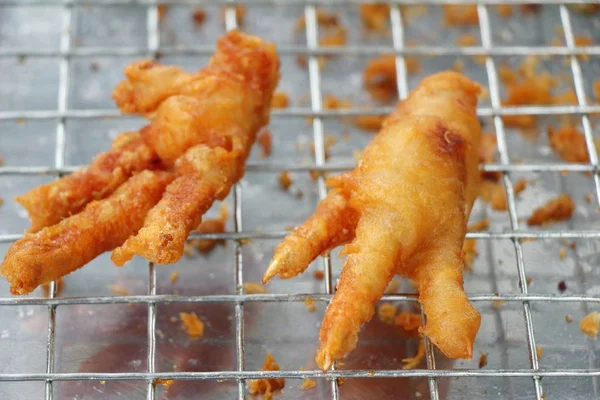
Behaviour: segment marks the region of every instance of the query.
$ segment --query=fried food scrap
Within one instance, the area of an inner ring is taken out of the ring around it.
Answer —
[[[315,270],[313,273],[314,278],[318,280],[323,280],[324,278],[324,272],[321,270]]]
[[[0,154],[0,167],[4,165],[4,159]]]
[[[513,10],[512,6],[508,5],[500,5],[496,6],[496,8],[497,11],[499,16],[505,19],[513,15]]]
[[[58,296],[62,291],[64,286],[64,282],[63,278],[59,278],[56,282],[55,295]],[[50,294],[50,282],[47,282],[41,285],[43,297],[48,298],[49,298]]]
[[[316,311],[316,307],[315,302],[312,298],[308,298],[308,296],[304,301],[304,305],[309,312],[314,312]]]
[[[567,323],[571,323],[573,321],[573,317],[571,315],[567,315],[565,316],[565,320]]]
[[[600,102],[600,80],[595,80],[593,83],[593,93],[596,100]]]
[[[543,354],[543,348],[540,346],[536,346],[536,354],[538,359],[541,359]]]
[[[589,36],[575,35],[574,40],[575,46],[579,46],[583,47],[587,46],[591,46],[595,44],[593,39]],[[587,54],[579,54],[581,55],[577,55],[577,58],[581,60],[586,62],[589,61],[589,55]]]
[[[175,284],[178,281],[180,274],[178,271],[172,271],[170,275],[169,280],[171,284]]]
[[[385,54],[369,60],[366,67],[362,73],[363,86],[369,93],[373,99],[384,102],[397,99],[398,95],[396,64],[396,56],[392,54]],[[411,57],[405,57],[406,68],[408,73],[412,74],[417,73],[420,69],[419,59]]]
[[[550,200],[542,206],[536,209],[527,221],[528,225],[533,226],[550,224],[556,222],[567,220],[572,216],[575,208],[575,204],[571,197],[567,194],[563,194]]]
[[[600,312],[591,312],[583,318],[580,322],[580,328],[581,332],[591,337],[595,338],[597,337],[600,325]]]
[[[345,118],[344,121],[351,123],[359,128],[370,131],[374,131],[380,129],[384,119],[384,116],[376,115],[361,115],[350,118]],[[323,107],[326,109],[340,109],[351,108],[353,105],[351,101],[343,99],[331,94],[327,94],[323,100]],[[335,137],[329,135],[326,139],[327,141],[330,136],[334,141],[331,143],[325,143],[326,146],[325,150],[334,145],[335,143]],[[312,143],[311,148],[314,152],[314,143]],[[326,160],[328,157],[328,153],[326,152]]]
[[[123,287],[118,284],[111,284],[110,287],[112,293],[117,296],[128,296],[131,294],[129,290],[127,288]]]
[[[271,103],[271,108],[278,109],[287,108],[289,105],[289,97],[286,92],[278,91],[274,93]]]
[[[1,207],[4,203],[4,200],[1,196],[0,198],[0,205]]]
[[[242,25],[243,25],[247,11],[245,6],[243,5],[235,5],[235,12],[236,20],[237,24]],[[225,23],[226,19],[226,15],[227,9],[231,8],[233,6],[223,6],[220,11],[220,14],[222,22]]]
[[[404,364],[402,368],[406,370],[407,369],[411,369],[416,368],[421,361],[425,358],[425,354],[424,341],[422,337],[419,342],[417,353],[414,357],[405,358],[401,360]]]
[[[390,18],[390,9],[388,4],[380,3],[376,3],[372,4],[361,4],[359,7],[359,14],[363,25],[368,31],[383,32],[387,31]]]
[[[159,201],[167,185],[172,179],[172,175],[165,172],[142,171],[125,182],[111,195],[105,199],[89,203],[84,210],[36,233],[26,233],[23,238],[15,242],[7,251],[0,271],[11,285],[11,294],[28,294],[41,284],[55,280],[81,267],[103,252],[111,250],[122,243],[140,228],[149,209]]]
[[[422,321],[422,317],[418,314],[412,313],[405,311],[403,311],[395,317],[394,324],[400,327],[406,331],[415,331],[421,328]]]
[[[271,155],[272,149],[272,136],[269,130],[263,130],[258,134],[257,141],[258,144],[261,148],[261,157],[267,157]]]
[[[215,218],[207,219],[201,222],[192,232],[201,233],[222,233],[226,231],[226,224],[229,217],[229,209],[226,203],[221,203],[218,216]],[[224,245],[226,241],[218,239],[197,239],[189,241],[190,246],[205,254],[209,253],[217,245]]]
[[[263,395],[265,399],[271,399],[274,393],[284,388],[285,384],[285,378],[275,378],[273,379],[265,378],[263,379],[249,380],[248,385],[250,394],[255,395]],[[267,352],[261,371],[279,371],[280,367],[270,352]]]
[[[498,148],[498,142],[495,135],[492,133],[484,133],[481,137],[481,141],[479,144],[479,164],[489,164],[493,163],[495,159],[496,151]],[[482,171],[480,176],[484,179],[496,182],[499,180],[502,175],[500,172],[494,172]]]
[[[471,34],[463,34],[465,35],[460,35],[457,39],[457,45],[466,47],[469,46],[473,46],[477,44],[478,43],[478,39],[475,35]]]
[[[291,185],[292,185],[293,181],[288,171],[283,171],[279,176],[278,180],[280,187],[284,190],[288,190]]]
[[[247,294],[263,294],[267,293],[267,289],[260,283],[256,282],[245,282],[243,285],[244,292]]]
[[[538,105],[549,105],[553,103],[553,98],[551,92],[551,86],[547,77],[543,75],[538,77],[533,77],[529,79],[520,81],[507,85],[506,89],[507,93],[506,99],[502,101],[502,106]],[[504,115],[503,119],[506,125],[511,127],[532,128],[536,120],[534,115]]]
[[[566,249],[562,248],[560,248],[559,251],[559,257],[561,261],[565,259],[567,255],[567,253]]]
[[[153,382],[156,387],[156,385],[160,385],[164,386],[164,388],[168,390],[172,385],[174,382],[175,384],[175,380],[171,379],[155,379]]]
[[[480,324],[480,315],[469,302],[462,288],[462,271],[461,248],[465,237],[467,220],[476,196],[479,177],[477,153],[481,131],[475,111],[479,86],[456,72],[444,72],[427,77],[396,109],[384,122],[382,130],[364,150],[358,167],[352,171],[329,179],[327,183],[333,188],[307,221],[284,239],[276,249],[273,259],[263,277],[263,283],[277,275],[283,278],[290,278],[304,271],[312,260],[329,249],[348,242],[342,252],[346,258],[337,291],[326,312],[321,328],[317,362],[324,371],[356,347],[360,327],[375,315],[375,305],[396,273],[417,281],[427,324],[420,330],[450,358],[472,358],[472,345]],[[403,182],[399,186],[389,182]]]
[[[480,351],[480,356],[478,365],[479,369],[480,369],[486,366],[488,362],[488,357],[487,353],[484,353]]]
[[[464,267],[467,271],[472,272],[473,270],[473,265],[474,259],[478,256],[477,245],[477,241],[474,239],[465,239],[462,249],[462,253],[463,257]]]
[[[481,231],[485,230],[489,227],[490,223],[490,219],[486,217],[472,224],[468,225],[467,230],[470,231]]]
[[[397,307],[390,303],[381,303],[377,308],[378,319],[382,322],[389,325],[394,325],[397,311]]]
[[[506,193],[503,185],[486,180],[481,183],[480,190],[480,194],[481,198],[491,205],[492,209],[499,211],[506,211],[508,206]],[[527,181],[524,179],[520,179],[514,184],[513,188],[514,194],[517,195],[527,188]]]
[[[381,115],[363,115],[353,118],[354,125],[363,130],[372,132],[380,130],[382,126],[385,116]]]
[[[303,383],[300,387],[300,390],[308,390],[316,387],[317,384],[315,380],[308,378],[304,378]]]
[[[122,184],[133,175],[141,171],[158,165],[159,161],[155,152],[145,144],[139,132],[127,132],[119,135],[114,141],[111,149],[96,156],[89,166],[48,184],[39,186],[22,195],[15,198],[17,202],[26,208],[32,223],[28,231],[34,233],[45,227],[53,225],[70,216],[83,210],[88,203],[94,200],[100,200],[110,195]]]
[[[492,300],[490,304],[490,308],[494,310],[499,310],[505,303],[505,301],[503,300]]]
[[[566,125],[556,130],[550,126],[548,129],[548,136],[551,147],[560,158],[568,162],[589,162],[589,156],[584,135],[574,126]]]
[[[444,17],[444,21],[447,26],[453,26],[478,25],[479,22],[477,9],[476,5],[443,5]]]
[[[196,25],[200,25],[204,23],[206,19],[206,12],[201,8],[195,8],[192,14],[192,18],[194,22]]]
[[[279,79],[279,62],[274,45],[237,31],[231,31],[217,40],[217,50],[206,67],[195,74],[173,71],[167,78],[171,81],[187,81],[178,94],[170,96],[158,106],[151,124],[142,134],[145,140],[157,151],[163,162],[173,166],[177,177],[168,187],[160,202],[149,212],[142,228],[113,253],[111,258],[115,264],[122,265],[136,255],[140,255],[153,262],[160,264],[174,263],[181,258],[187,236],[200,223],[201,217],[209,208],[215,200],[224,200],[231,188],[244,175],[244,165],[259,129],[268,122],[272,95]],[[137,90],[153,92],[153,86],[160,92],[163,84],[141,74],[136,81],[120,84],[125,88],[130,87],[132,91],[133,105],[137,105]],[[161,70],[170,67],[155,66],[151,70]],[[164,97],[164,93],[159,93],[155,97]]]
[[[180,312],[179,314],[181,322],[183,327],[186,331],[191,340],[198,339],[202,337],[204,333],[204,324],[198,317],[195,312],[190,313],[184,312]]]
[[[325,28],[329,28],[336,27],[340,25],[339,15],[338,14],[326,11],[320,8],[316,8],[316,14],[317,24],[321,27]],[[295,26],[295,29],[297,32],[302,31],[306,28],[306,20],[304,14],[297,19]]]

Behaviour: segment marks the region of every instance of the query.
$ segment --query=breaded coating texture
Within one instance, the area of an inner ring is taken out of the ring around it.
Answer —
[[[326,229],[316,223],[318,211],[332,206],[331,196],[324,199],[313,216],[278,247],[264,280],[274,275],[290,277],[302,271],[310,260],[307,253],[314,258],[318,253],[309,249],[319,247],[298,239],[298,230],[307,230],[301,237],[313,237],[321,242],[321,248],[327,249],[354,238],[341,252],[347,256],[335,295],[326,312],[321,328],[317,362],[324,370],[356,347],[360,327],[373,317],[375,305],[396,273],[414,280],[418,285],[421,301],[428,323],[421,329],[443,353],[452,358],[472,358],[473,343],[480,324],[480,315],[469,302],[463,290],[461,251],[466,232],[466,223],[478,191],[479,180],[478,155],[481,132],[475,110],[480,86],[456,72],[443,72],[424,79],[414,92],[385,120],[381,131],[364,150],[357,168],[350,172],[329,179],[328,184],[335,188],[333,192],[346,199],[346,207],[352,210],[337,213],[347,215],[352,212],[357,214],[355,229],[348,228],[348,217],[321,220]],[[299,254],[298,263],[292,260]]]
[[[34,233],[47,226],[54,225],[62,219],[79,212],[91,201],[102,199],[114,192],[117,188],[131,176],[139,171],[150,168],[159,163],[157,155],[150,147],[146,145],[138,132],[121,133],[114,141],[112,148],[108,151],[98,155],[88,167],[78,170],[72,174],[47,184],[39,186],[20,196],[16,197],[16,201],[27,209],[32,224],[28,231]]]
[[[38,285],[55,280],[81,267],[103,252],[113,249],[140,228],[148,211],[161,197],[165,188],[172,178],[171,174],[164,172],[142,171],[131,178],[106,199],[91,202],[82,212],[65,219],[55,225],[47,227],[36,233],[28,233],[9,248],[2,264],[0,272],[11,283],[11,294],[27,294],[34,290]]]

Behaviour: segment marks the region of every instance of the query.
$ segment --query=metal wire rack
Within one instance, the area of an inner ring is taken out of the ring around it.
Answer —
[[[579,378],[593,380],[593,390],[587,394],[599,399],[597,379],[600,369],[592,355],[589,367],[543,367],[537,350],[532,306],[539,303],[558,304],[583,304],[584,308],[600,301],[600,293],[586,292],[569,294],[530,293],[523,244],[526,240],[596,240],[600,238],[599,224],[587,230],[571,226],[565,229],[527,230],[520,223],[513,181],[516,173],[532,173],[583,172],[592,174],[595,197],[600,206],[600,177],[598,173],[598,160],[590,115],[600,114],[600,104],[589,104],[579,56],[600,56],[600,45],[576,46],[570,4],[598,4],[593,1],[568,1],[540,0],[526,2],[557,7],[564,36],[564,45],[530,46],[494,44],[493,31],[490,22],[490,8],[501,4],[522,5],[525,1],[504,1],[484,0],[476,1],[481,44],[467,47],[425,45],[407,46],[403,5],[474,4],[470,0],[387,0],[390,7],[391,45],[356,45],[351,43],[343,47],[320,47],[316,9],[320,2],[304,0],[262,0],[231,2],[224,0],[205,0],[202,5],[226,6],[225,29],[235,29],[238,23],[234,6],[244,4],[250,9],[257,6],[301,7],[305,20],[305,45],[280,44],[279,53],[288,56],[304,55],[308,60],[309,106],[273,111],[273,119],[282,119],[311,117],[314,159],[309,163],[250,161],[248,172],[335,172],[352,168],[352,162],[330,163],[325,158],[325,125],[327,121],[350,116],[387,114],[391,108],[383,107],[325,110],[323,106],[323,73],[319,66],[318,56],[370,56],[387,53],[395,54],[399,98],[405,98],[409,91],[406,57],[483,56],[491,103],[478,108],[479,116],[491,120],[497,136],[500,163],[481,165],[484,171],[502,173],[508,201],[509,228],[505,230],[469,233],[467,237],[487,242],[510,241],[514,249],[519,291],[512,293],[503,291],[493,282],[490,291],[470,294],[469,298],[477,304],[493,301],[503,301],[518,305],[523,318],[528,365],[516,367],[505,359],[500,368],[485,369],[444,367],[437,366],[433,346],[426,341],[426,368],[406,370],[392,368],[334,369],[324,374],[315,368],[306,370],[290,369],[268,372],[247,368],[245,346],[245,307],[259,303],[298,303],[310,298],[325,305],[334,291],[335,275],[330,257],[323,257],[324,292],[315,294],[291,294],[287,293],[245,294],[243,290],[244,277],[243,242],[247,240],[280,239],[286,234],[283,230],[244,230],[242,226],[242,184],[237,184],[233,193],[233,231],[220,234],[196,234],[197,238],[226,240],[235,243],[235,261],[233,271],[234,292],[229,294],[191,295],[157,294],[157,271],[151,262],[148,267],[148,285],[146,294],[107,296],[56,297],[56,284],[51,284],[48,298],[36,297],[26,298],[0,297],[0,306],[45,306],[48,314],[45,372],[35,373],[0,372],[0,383],[40,381],[45,385],[45,399],[57,398],[55,383],[69,381],[144,381],[146,399],[156,398],[156,379],[191,380],[229,380],[237,383],[237,399],[247,399],[246,381],[250,379],[267,378],[318,378],[330,382],[328,394],[332,399],[344,398],[339,379],[376,378],[399,379],[418,378],[427,379],[430,399],[455,398],[448,394],[447,378],[518,378],[530,380],[534,389],[526,395],[514,392],[501,398],[545,398],[544,379]],[[15,7],[51,7],[61,10],[60,46],[56,50],[25,45],[10,47],[0,44],[0,58],[59,58],[57,106],[55,110],[40,109],[0,110],[0,121],[55,121],[53,166],[0,166],[0,178],[41,175],[58,176],[72,172],[76,167],[66,165],[67,121],[119,117],[115,109],[74,109],[69,107],[69,93],[72,77],[71,63],[79,57],[125,57],[206,56],[212,52],[213,46],[174,46],[161,44],[159,10],[160,5],[197,6],[199,2],[188,0],[155,1],[105,0],[76,1],[42,0],[20,1],[0,0],[0,10]],[[147,307],[147,329],[146,370],[133,372],[55,372],[57,309],[66,305],[135,304]],[[157,305],[187,303],[225,304],[233,306],[235,366],[229,370],[180,372],[160,372],[156,371]],[[498,79],[497,58],[528,55],[567,57],[578,104],[570,105],[506,107],[501,104],[501,85]],[[509,143],[502,117],[507,115],[574,116],[580,119],[589,155],[590,163],[529,162],[516,163],[509,153]],[[78,6],[115,7],[132,5],[144,8],[146,12],[147,45],[130,47],[73,46],[72,23]],[[385,295],[384,300],[410,303],[417,302],[414,294]],[[354,6],[365,2],[355,0],[331,0],[323,3],[330,7]],[[8,244],[22,236],[15,232],[0,234],[0,244]],[[317,198],[322,199],[326,194],[324,179],[321,175],[317,181]],[[594,345],[588,345],[588,351],[595,354]],[[374,398],[365,392],[359,398]]]

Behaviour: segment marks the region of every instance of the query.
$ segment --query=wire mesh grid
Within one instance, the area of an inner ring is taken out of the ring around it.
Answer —
[[[323,306],[331,299],[336,275],[335,260],[328,255],[320,261],[324,276],[324,291],[311,294],[290,294],[292,286],[283,286],[280,293],[246,294],[242,286],[249,276],[244,270],[244,243],[250,240],[276,241],[285,235],[284,229],[262,229],[253,222],[251,231],[242,229],[244,184],[238,184],[233,191],[233,230],[225,233],[194,234],[195,238],[233,241],[233,292],[202,294],[158,293],[157,270],[151,263],[147,266],[148,286],[145,292],[122,295],[91,295],[84,290],[73,295],[56,297],[56,283],[50,284],[48,297],[0,298],[0,307],[17,306],[21,311],[31,307],[46,307],[48,325],[37,323],[34,328],[47,331],[44,341],[46,356],[42,372],[15,372],[8,367],[0,371],[0,386],[9,382],[43,382],[45,399],[60,398],[67,395],[54,387],[65,382],[94,382],[131,381],[142,382],[145,386],[125,396],[152,399],[157,396],[156,379],[172,379],[178,381],[233,381],[236,388],[220,396],[247,398],[246,380],[269,377],[316,378],[329,384],[318,387],[323,398],[387,398],[383,391],[376,395],[381,380],[426,380],[429,393],[421,393],[408,385],[397,387],[389,398],[464,398],[470,381],[453,391],[450,379],[472,379],[494,381],[481,393],[496,398],[543,398],[550,392],[546,380],[576,378],[588,385],[582,391],[570,393],[562,381],[552,386],[559,398],[597,398],[599,370],[594,343],[589,341],[578,347],[587,364],[559,362],[542,365],[537,349],[540,318],[552,319],[553,311],[534,313],[537,304],[566,308],[579,304],[585,313],[600,300],[600,292],[584,289],[594,275],[582,265],[581,257],[592,256],[597,250],[591,244],[586,255],[583,249],[574,253],[573,278],[582,289],[558,295],[546,287],[539,293],[528,291],[529,272],[546,267],[537,259],[526,267],[524,245],[533,239],[556,241],[566,239],[589,243],[600,238],[597,220],[581,226],[572,223],[542,230],[523,229],[513,181],[516,174],[589,173],[592,177],[583,190],[592,190],[600,202],[600,182],[591,116],[600,113],[600,105],[590,104],[585,92],[591,83],[582,70],[581,56],[600,56],[600,45],[577,46],[570,4],[594,4],[590,1],[546,1],[526,2],[555,6],[564,37],[561,45],[499,45],[490,20],[491,8],[504,4],[521,5],[525,2],[480,1],[476,3],[480,44],[467,47],[425,44],[409,45],[404,6],[411,5],[475,4],[462,1],[389,1],[390,44],[350,43],[342,47],[324,47],[319,44],[318,3],[301,0],[236,2],[214,0],[202,2],[205,6],[225,7],[223,27],[227,30],[238,27],[237,4],[244,4],[248,9],[273,7],[296,8],[305,19],[303,44],[277,43],[283,57],[307,57],[307,106],[272,111],[274,121],[311,118],[310,125],[314,151],[312,162],[267,161],[252,158],[247,169],[250,174],[274,174],[285,170],[298,174],[313,171],[326,173],[346,170],[354,166],[350,161],[332,162],[326,159],[326,132],[329,122],[349,116],[387,114],[392,106],[327,110],[323,106],[324,87],[331,75],[319,66],[319,56],[362,57],[390,53],[395,55],[399,99],[405,98],[410,91],[407,57],[485,57],[483,80],[487,80],[490,99],[477,110],[479,116],[490,121],[497,137],[500,163],[481,165],[484,171],[502,173],[508,203],[508,223],[505,229],[468,233],[469,238],[482,239],[488,249],[499,242],[511,244],[516,268],[517,291],[507,287],[489,254],[490,273],[486,277],[488,290],[469,293],[469,298],[477,305],[501,301],[510,304],[524,322],[519,332],[527,347],[515,350],[527,355],[524,363],[517,362],[510,350],[498,351],[499,359],[493,368],[477,369],[476,364],[454,365],[436,354],[432,345],[426,341],[426,368],[404,370],[394,366],[372,368],[369,362],[358,368],[339,367],[324,374],[311,365],[305,369],[284,366],[281,371],[258,371],[258,366],[248,367],[246,328],[249,324],[245,308],[266,303],[280,308],[287,304],[299,304],[309,298]],[[73,65],[79,58],[94,57],[164,58],[191,57],[195,63],[212,52],[213,45],[164,44],[159,14],[161,6],[196,6],[198,2],[177,0],[163,2],[115,0],[85,2],[32,0],[27,2],[0,1],[0,21],[3,10],[40,7],[60,12],[59,48],[39,46],[26,42],[6,46],[0,29],[0,59],[59,61],[56,108],[15,107],[0,111],[0,123],[22,123],[47,122],[42,129],[54,125],[54,161],[45,165],[38,163],[0,166],[0,178],[10,180],[36,176],[54,177],[69,173],[78,167],[66,162],[68,154],[68,123],[120,117],[117,110],[93,107],[73,108],[69,98],[74,81]],[[56,371],[58,311],[61,307],[127,305],[147,308],[145,362],[140,368],[109,368],[105,371]],[[157,339],[165,335],[157,325],[157,308],[174,304],[232,306],[234,362],[231,366],[198,371],[176,370],[165,372],[157,368]],[[500,57],[522,57],[528,55],[566,58],[577,100],[577,105],[532,106],[502,107],[497,65]],[[503,115],[572,116],[580,120],[588,151],[589,163],[568,163],[528,160],[519,164],[511,153],[511,141],[503,122]],[[76,14],[86,7],[134,7],[145,11],[146,37],[134,46],[74,45],[73,24]],[[503,311],[495,310],[489,317],[496,321],[498,339],[510,343],[512,325],[503,322]],[[415,305],[417,296],[408,292],[383,296],[385,300]],[[22,236],[14,229],[0,232],[0,244],[8,245]],[[322,173],[316,181],[315,201],[327,194]],[[332,9],[356,6],[362,1],[326,1]],[[344,395],[344,388],[363,378],[379,383],[372,386],[367,382]],[[569,192],[569,185],[561,175],[559,187]],[[544,335],[544,344],[551,345],[554,340]],[[209,392],[208,398],[220,397],[219,392]],[[286,388],[285,398],[293,398],[291,390]],[[1,132],[3,142],[12,132]],[[514,379],[531,383],[516,385]],[[562,349],[574,353],[573,346]]]

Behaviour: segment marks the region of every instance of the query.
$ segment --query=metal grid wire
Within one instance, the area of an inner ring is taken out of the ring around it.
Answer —
[[[351,169],[351,164],[327,164],[325,157],[324,120],[357,115],[382,115],[391,111],[388,107],[327,110],[323,108],[322,80],[318,57],[322,55],[373,55],[387,53],[395,54],[399,98],[403,99],[409,94],[405,56],[485,56],[485,70],[488,78],[491,106],[478,108],[478,115],[493,118],[500,157],[500,163],[481,165],[484,171],[501,172],[507,196],[511,230],[503,232],[475,232],[466,234],[468,238],[492,240],[509,239],[514,245],[520,290],[519,294],[485,293],[468,296],[474,302],[499,300],[521,304],[526,330],[526,339],[530,362],[529,368],[475,369],[436,369],[433,346],[425,341],[427,369],[401,370],[332,370],[326,373],[316,370],[248,371],[244,364],[244,304],[256,302],[272,303],[301,302],[308,298],[327,303],[335,291],[330,256],[324,256],[325,293],[309,295],[273,294],[244,294],[241,242],[248,239],[280,239],[286,234],[282,231],[243,231],[242,226],[242,186],[238,184],[233,191],[234,207],[234,232],[194,234],[195,238],[228,240],[236,242],[234,277],[237,293],[229,295],[186,296],[180,295],[157,295],[155,266],[149,263],[147,295],[55,298],[56,286],[53,281],[48,298],[0,298],[0,306],[39,305],[48,306],[46,373],[0,373],[0,381],[45,381],[45,399],[53,399],[53,383],[57,381],[108,380],[139,380],[147,382],[147,399],[155,399],[155,379],[193,380],[226,379],[238,381],[238,399],[246,399],[246,380],[261,378],[325,378],[331,381],[331,399],[340,399],[338,378],[397,378],[428,377],[430,399],[440,399],[437,378],[480,377],[512,377],[531,378],[537,400],[544,397],[542,377],[599,377],[600,369],[540,369],[530,303],[535,302],[561,303],[600,302],[600,295],[573,295],[530,294],[526,283],[527,277],[521,241],[528,239],[599,239],[600,230],[562,230],[522,231],[517,214],[511,172],[592,172],[596,199],[600,202],[600,177],[598,173],[598,160],[589,115],[600,113],[600,105],[587,104],[579,55],[600,55],[600,46],[576,47],[568,4],[591,4],[595,1],[559,1],[549,0],[527,1],[531,3],[558,6],[566,46],[499,46],[493,44],[488,7],[500,4],[522,4],[526,1],[503,1],[482,0],[477,3],[481,45],[468,47],[406,46],[401,4],[470,4],[474,2],[455,0],[389,0],[393,47],[367,46],[320,47],[315,1],[289,0],[284,4],[304,7],[306,46],[279,45],[280,54],[307,56],[310,91],[310,107],[273,110],[273,117],[312,117],[312,130],[315,146],[313,165],[299,164],[250,162],[247,171],[310,171],[331,172]],[[59,50],[0,47],[0,57],[60,57],[57,110],[0,111],[0,121],[17,120],[56,120],[54,167],[0,166],[0,176],[39,175],[61,176],[72,172],[76,167],[65,168],[65,120],[84,119],[119,116],[118,111],[97,109],[68,109],[70,63],[73,58],[87,56],[142,56],[154,58],[160,55],[208,55],[214,47],[170,47],[160,45],[158,5],[197,5],[198,1],[184,0],[134,2],[126,0],[86,1],[32,0],[25,3],[29,6],[48,5],[62,8],[62,25]],[[147,337],[147,372],[77,373],[54,372],[56,313],[57,306],[80,304],[127,304],[146,304],[148,308]],[[235,305],[235,370],[203,372],[156,372],[156,305],[171,303],[223,303]],[[581,117],[590,163],[511,163],[502,115],[573,115]],[[502,107],[500,93],[495,56],[551,55],[568,57],[578,104],[565,106],[536,106]],[[73,7],[79,4],[98,6],[138,5],[147,9],[147,47],[71,47],[71,28]],[[226,30],[237,28],[235,4],[258,5],[283,4],[274,0],[239,1],[211,0],[201,4],[227,5],[225,16]],[[385,295],[384,300],[416,302],[416,294]],[[317,182],[319,200],[327,195],[322,173]],[[20,238],[19,234],[0,234],[0,243],[10,243]],[[326,5],[361,4],[359,0],[329,0]],[[19,1],[0,1],[0,7],[21,5]]]

